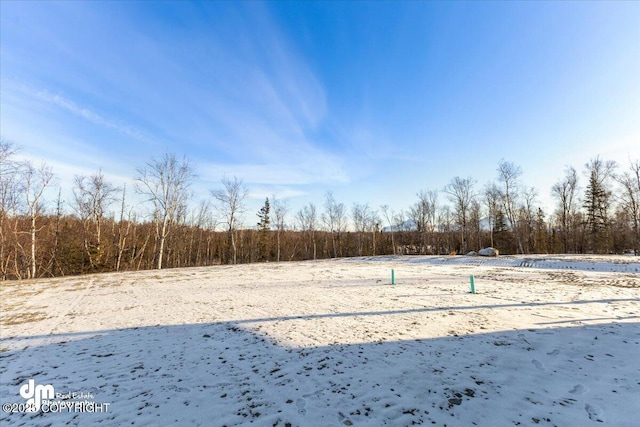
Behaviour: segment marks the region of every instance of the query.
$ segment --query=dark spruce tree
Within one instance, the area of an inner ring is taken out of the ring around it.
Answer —
[[[604,187],[599,179],[596,171],[591,171],[589,181],[585,193],[584,207],[586,212],[586,221],[589,234],[589,249],[594,252],[599,252],[607,248],[605,242],[603,242],[606,232],[608,221],[608,215],[609,201],[611,194]]]
[[[270,203],[267,197],[264,205],[257,214],[259,221],[257,224],[258,230],[258,243],[257,247],[258,253],[258,260],[263,261],[268,260],[268,246],[270,223]]]

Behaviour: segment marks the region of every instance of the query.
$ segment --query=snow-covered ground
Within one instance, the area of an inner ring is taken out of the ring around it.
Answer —
[[[19,391],[32,378],[35,385],[53,385],[56,395],[47,410],[66,408],[65,404],[80,403],[99,412],[0,413],[0,425],[121,425],[398,426],[419,424],[443,426],[586,426],[591,425],[640,426],[640,264],[635,257],[511,256],[493,259],[470,257],[382,257],[120,273],[1,284],[0,397],[4,410],[18,409],[26,400]],[[470,294],[469,276],[474,275],[477,294]],[[389,284],[394,269],[396,285]]]

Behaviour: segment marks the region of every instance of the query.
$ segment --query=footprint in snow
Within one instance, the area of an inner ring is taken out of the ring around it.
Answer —
[[[538,360],[537,359],[533,359],[532,362],[536,368],[537,368],[544,371],[546,370],[544,364]]]
[[[556,356],[561,352],[557,349],[556,349],[551,352],[550,352],[546,354],[552,356]]]
[[[603,412],[600,408],[593,405],[587,404],[586,403],[585,408],[587,412],[590,420],[599,422],[603,422],[605,421]]]
[[[569,391],[569,393],[579,395],[584,393],[585,391],[585,390],[584,386],[578,384],[574,386],[572,390]]]
[[[299,413],[304,414],[306,413],[306,408],[305,410],[306,403],[305,399],[301,398],[298,398],[296,401],[296,405],[298,409]]]

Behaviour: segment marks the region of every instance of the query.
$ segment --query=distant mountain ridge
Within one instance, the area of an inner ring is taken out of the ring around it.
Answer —
[[[411,231],[417,231],[418,229],[416,222],[410,219],[405,221],[401,225],[386,226],[381,229],[382,232],[388,232]],[[490,222],[489,218],[485,217],[480,219],[480,231],[490,231]],[[435,229],[442,229],[442,224],[437,224]]]

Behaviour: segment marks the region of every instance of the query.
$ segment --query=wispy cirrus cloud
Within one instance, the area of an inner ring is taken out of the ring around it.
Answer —
[[[153,138],[146,132],[132,125],[126,124],[106,117],[93,111],[89,108],[82,106],[70,99],[62,95],[50,92],[49,90],[42,88],[38,88],[28,84],[4,80],[3,83],[3,90],[16,92],[33,100],[41,102],[57,107],[65,112],[70,113],[87,121],[100,126],[114,130],[122,134],[141,140],[149,141]]]
[[[111,6],[99,11],[86,4],[79,8],[55,7],[56,21],[51,23],[41,12],[33,27],[54,26],[43,43],[32,43],[27,47],[11,46],[14,53],[26,52],[29,59],[49,54],[47,72],[25,60],[19,67],[11,61],[3,81],[3,103],[16,101],[15,129],[29,130],[34,148],[48,143],[41,152],[69,177],[76,170],[84,172],[99,163],[108,174],[113,169],[118,176],[124,176],[160,150],[172,151],[197,160],[203,196],[225,176],[237,176],[251,186],[251,194],[258,195],[273,193],[285,198],[303,195],[308,189],[302,186],[321,186],[349,183],[350,177],[349,158],[332,144],[331,136],[339,134],[331,129],[326,91],[322,81],[270,13],[268,6],[260,3],[233,5],[209,3],[203,6],[167,4],[148,9],[173,8],[172,13],[197,18],[189,27],[179,28],[174,25],[181,20],[163,21],[166,9],[157,14],[147,10],[143,20],[132,25],[134,17],[124,10],[116,14]],[[80,23],[75,28],[59,24],[72,18]],[[78,156],[56,155],[66,151],[78,152]],[[51,134],[53,138],[40,138],[35,133]],[[77,38],[83,33],[92,34],[88,39]],[[110,31],[116,24],[120,31]]]
[[[303,164],[295,165],[284,163],[256,164],[214,164],[210,163],[200,164],[202,178],[211,182],[217,182],[222,176],[236,176],[249,184],[274,185],[306,185],[320,182],[335,183],[344,183],[348,182],[348,177],[340,166],[322,165],[324,167],[314,167],[310,160]]]
[[[296,185],[345,183],[349,181],[348,160],[325,139],[317,139],[318,132],[332,126],[327,121],[328,109],[325,90],[320,80],[279,30],[264,7],[258,6],[248,11],[245,24],[250,30],[238,35],[238,44],[225,43],[220,39],[206,41],[215,45],[215,61],[205,64],[204,68],[228,84],[208,88],[204,93],[196,94],[197,99],[208,98],[198,108],[202,120],[211,122],[211,157],[223,152],[226,161],[212,161],[206,168],[215,180],[222,175],[237,175],[247,182],[272,185]],[[206,133],[206,127],[201,127],[200,134]]]

